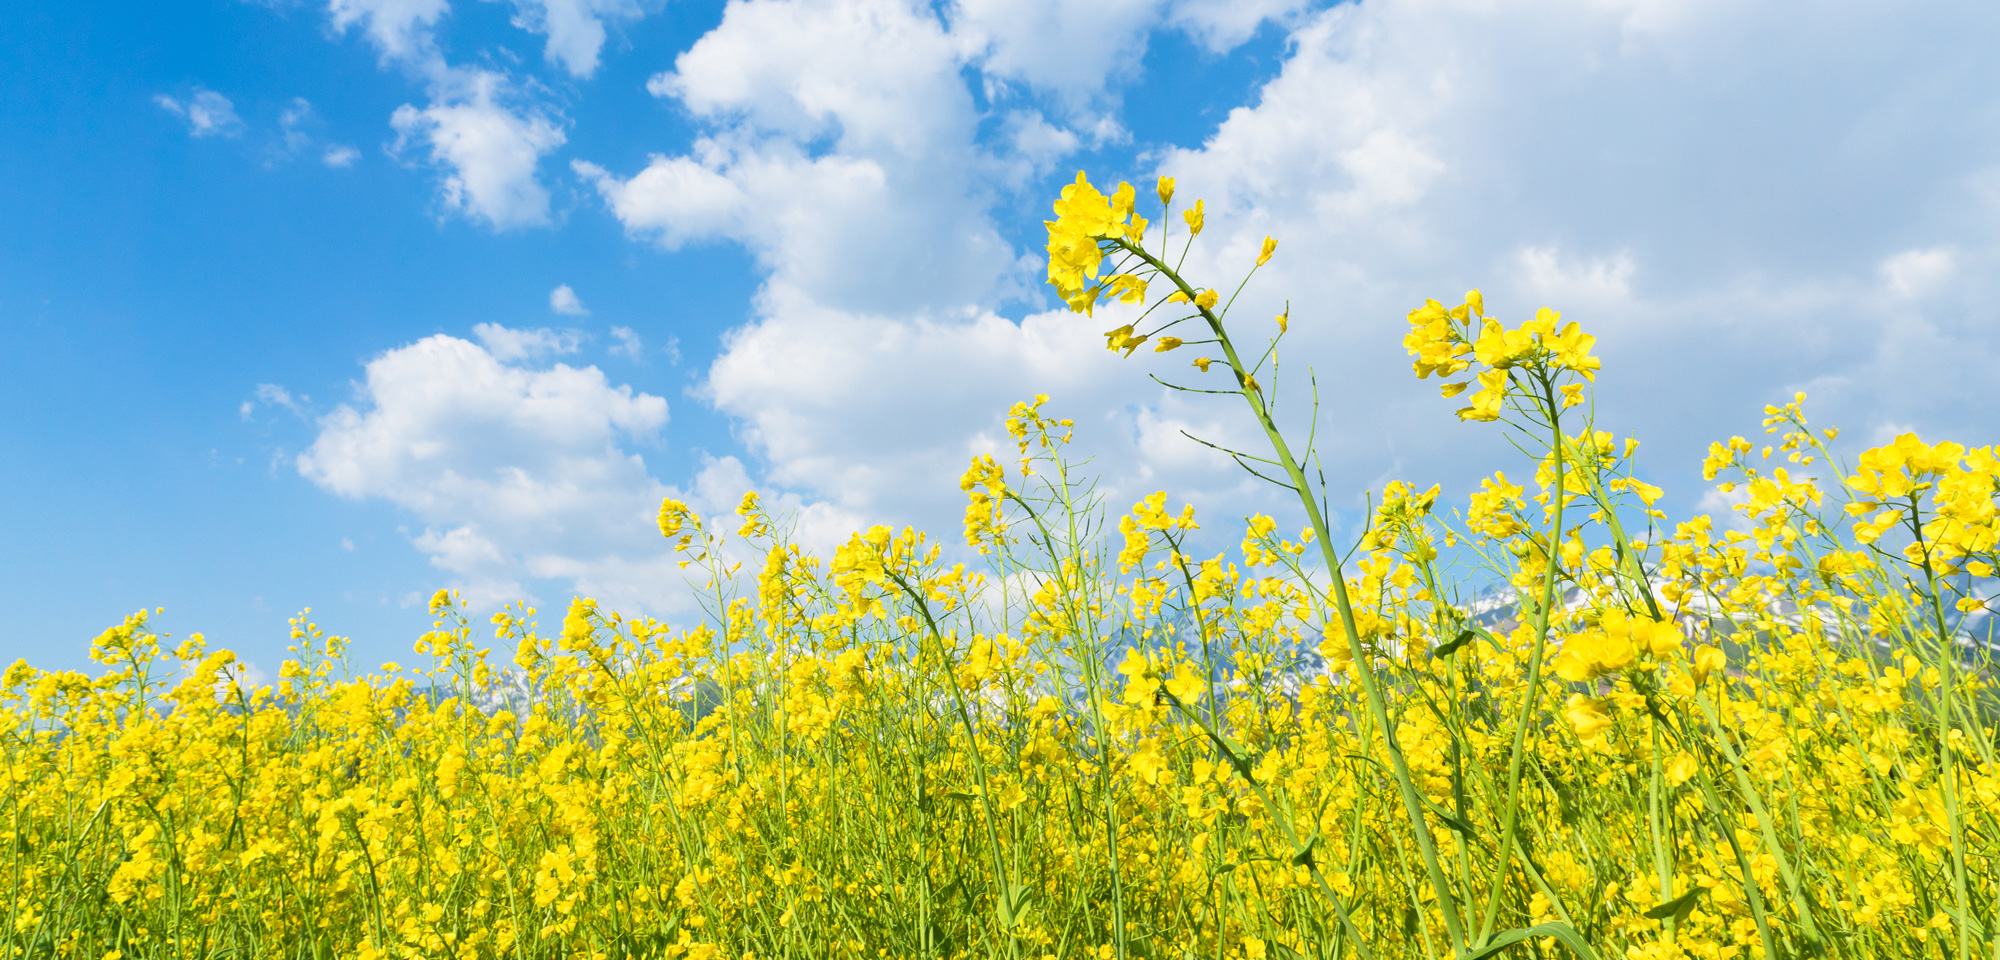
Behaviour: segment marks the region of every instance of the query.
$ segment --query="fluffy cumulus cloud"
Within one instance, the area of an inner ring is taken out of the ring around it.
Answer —
[[[198,139],[212,136],[235,137],[242,135],[245,125],[236,111],[233,103],[227,96],[212,90],[197,87],[190,96],[183,98],[162,94],[154,96],[154,102],[164,110],[188,123],[190,137]]]
[[[611,384],[597,368],[518,362],[549,346],[547,336],[486,325],[477,331],[486,345],[439,334],[371,359],[354,402],[340,405],[320,420],[318,437],[295,463],[301,475],[342,498],[387,500],[409,510],[425,525],[411,540],[481,606],[533,596],[532,583],[545,580],[653,610],[674,593],[679,575],[652,525],[661,498],[674,492],[650,475],[640,450],[657,442],[669,418],[665,399]]]
[[[433,101],[425,107],[399,106],[391,118],[398,153],[416,141],[428,146],[429,159],[445,171],[440,199],[446,209],[487,223],[497,229],[539,225],[549,222],[549,192],[535,175],[541,158],[566,142],[561,124],[538,108],[520,104],[513,86],[504,75],[484,70],[451,70],[439,76]]]
[[[543,84],[492,66],[473,67],[449,62],[437,38],[438,26],[450,13],[449,0],[328,0],[327,15],[336,34],[359,33],[376,49],[384,67],[402,71],[423,83],[429,102],[398,106],[389,120],[397,136],[391,152],[415,157],[438,171],[442,210],[503,230],[550,224],[550,196],[539,172],[543,159],[567,142],[567,121]],[[637,0],[514,0],[514,26],[547,36],[547,58],[574,77],[587,78],[596,71],[608,24],[636,20],[646,12]],[[350,166],[359,155],[349,147],[329,146],[322,161],[336,167]]]
[[[1039,300],[1039,261],[1003,240],[992,209],[1005,193],[1077,149],[1107,87],[1169,9],[1163,5],[957,4],[945,10],[898,0],[737,0],[716,27],[647,84],[653,95],[677,104],[703,125],[703,134],[686,153],[657,155],[641,170],[622,174],[582,160],[573,165],[633,236],[671,250],[698,243],[738,242],[754,253],[767,276],[757,300],[758,320],[729,334],[700,395],[740,423],[739,433],[769,465],[769,479],[825,504],[887,520],[947,518],[966,457],[1004,442],[999,419],[1010,402],[1067,388],[1071,409],[1120,409],[1115,385],[1134,386],[1097,346],[1095,322],[1058,313],[1003,320],[997,306]],[[983,135],[975,92],[1007,101],[998,136]],[[1109,430],[1138,438],[1140,416],[1127,410]],[[1031,48],[1031,34],[1045,46],[1076,41],[1074,55]],[[1034,106],[1042,97],[1057,105],[1052,115]]]
[[[701,395],[736,420],[775,481],[859,513],[945,525],[964,457],[995,444],[999,409],[1041,390],[1078,422],[1118,498],[1163,485],[1201,497],[1239,489],[1240,474],[1182,431],[1228,440],[1240,427],[1238,411],[1161,391],[1147,372],[1200,383],[1183,352],[1113,361],[1094,335],[1119,321],[1118,310],[1000,319],[1011,297],[1036,297],[1035,251],[1006,248],[995,220],[1027,154],[1044,168],[1084,143],[1093,111],[1111,111],[1151,30],[1177,26],[1224,50],[1272,18],[1290,32],[1283,68],[1201,142],[1151,151],[1153,171],[1179,175],[1183,199],[1207,198],[1209,228],[1189,265],[1196,282],[1234,284],[1268,233],[1282,244],[1234,315],[1257,337],[1288,298],[1293,316],[1282,389],[1298,426],[1309,413],[1304,365],[1317,368],[1321,441],[1336,492],[1404,476],[1463,488],[1509,455],[1492,426],[1458,424],[1433,384],[1414,381],[1400,345],[1409,307],[1481,286],[1490,309],[1512,321],[1553,306],[1597,333],[1606,365],[1597,408],[1605,426],[1649,440],[1653,472],[1695,503],[1694,462],[1709,439],[1755,429],[1761,405],[1807,389],[1823,417],[1869,434],[1899,423],[1980,440],[1979,378],[2000,345],[1985,286],[2000,195],[2000,67],[1980,47],[1997,14],[1966,4],[1820,10],[1804,32],[1795,6],[1586,0],[1497,5],[1471,0],[1368,0],[1305,13],[1295,5],[956,3],[943,11],[881,0],[737,0],[719,25],[649,85],[706,125],[695,147],[627,173],[576,165],[631,234],[669,248],[721,240],[746,245],[768,271],[755,320],[728,335]],[[1053,114],[1014,99],[1006,136],[977,135],[977,85],[989,99],[1012,85],[1040,92]]]
[[[479,610],[552,592],[554,602],[572,594],[589,595],[625,611],[669,614],[691,610],[694,600],[677,558],[657,533],[656,518],[663,497],[686,501],[721,531],[734,529],[728,514],[755,483],[737,458],[704,456],[684,482],[671,486],[654,477],[645,455],[660,452],[670,413],[665,399],[613,383],[598,368],[546,361],[575,347],[567,335],[482,324],[474,329],[477,342],[440,333],[371,358],[353,399],[318,419],[316,439],[294,462],[300,474],[334,495],[357,500],[383,500],[401,507],[423,524],[408,539]],[[797,518],[800,541],[828,549],[863,519],[834,505],[780,493],[766,501]],[[259,387],[261,402],[293,405],[283,388]],[[741,548],[725,544],[725,556]]]
[[[711,131],[689,155],[655,157],[646,168],[624,179],[587,162],[576,164],[630,231],[671,248],[702,241],[731,240],[747,245],[771,274],[772,289],[798,292],[810,301],[852,310],[908,311],[944,308],[991,296],[1012,279],[1014,257],[985,212],[976,175],[981,162],[971,95],[959,75],[960,53],[943,26],[927,9],[888,0],[752,0],[730,4],[721,24],[679,57],[673,70],[653,77],[648,88],[710,124]]]

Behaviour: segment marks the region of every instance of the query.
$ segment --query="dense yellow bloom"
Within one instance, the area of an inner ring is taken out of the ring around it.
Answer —
[[[1860,456],[1857,472],[1847,484],[1865,498],[1847,507],[1857,517],[1875,510],[1873,516],[1855,525],[1858,540],[1871,544],[1912,516],[1905,500],[1928,491],[1932,512],[1914,531],[1920,536],[1906,547],[1905,554],[1914,564],[1932,560],[1950,564],[1981,554],[1991,554],[2000,538],[1994,495],[2000,488],[2000,462],[1991,446],[1972,450],[1951,441],[1928,446],[1914,434],[1903,434],[1887,445],[1866,450]]]
[[[986,551],[992,541],[1005,533],[1007,528],[1003,518],[1004,500],[1008,491],[1004,471],[992,455],[984,454],[974,458],[971,465],[961,479],[960,486],[969,498],[965,512],[965,534],[968,544]]]
[[[1044,222],[1047,230],[1048,280],[1075,312],[1090,312],[1101,288],[1096,282],[1104,257],[1103,241],[1126,237],[1142,239],[1146,229],[1146,220],[1134,216],[1134,190],[1123,182],[1112,196],[1106,196],[1089,183],[1084,173],[1080,171],[1075,182],[1065,187],[1054,204],[1055,220]]]
[[[1413,328],[1404,340],[1405,348],[1417,358],[1413,368],[1421,379],[1435,372],[1443,376],[1450,376],[1468,367],[1471,362],[1464,358],[1474,352],[1454,323],[1453,313],[1434,300],[1427,300],[1423,306],[1409,312],[1408,319]],[[1468,305],[1478,292],[1473,290],[1468,298]]]
[[[1435,373],[1448,378],[1476,365],[1484,366],[1472,380],[1443,384],[1440,393],[1450,399],[1477,382],[1480,389],[1473,394],[1470,405],[1456,411],[1461,420],[1489,422],[1499,419],[1510,391],[1516,387],[1508,372],[1522,366],[1545,378],[1571,374],[1591,383],[1602,364],[1591,352],[1596,340],[1573,322],[1561,326],[1560,314],[1544,307],[1532,320],[1512,329],[1484,313],[1483,297],[1474,289],[1460,306],[1448,309],[1432,299],[1407,314],[1412,328],[1404,338],[1405,349],[1415,358],[1413,370],[1421,380]],[[1584,383],[1553,384],[1547,387],[1559,393],[1561,409],[1584,403]]]

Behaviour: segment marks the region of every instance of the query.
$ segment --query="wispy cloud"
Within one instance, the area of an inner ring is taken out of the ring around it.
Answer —
[[[197,86],[191,95],[184,99],[165,94],[156,95],[153,99],[162,109],[187,122],[190,137],[199,138],[218,136],[231,138],[240,136],[245,131],[245,125],[237,113],[231,100],[223,94]]]
[[[573,353],[579,349],[582,334],[573,330],[558,331],[546,328],[526,329],[515,329],[492,323],[484,323],[474,326],[474,334],[494,358],[504,362],[533,359],[552,354],[558,355]]]
[[[611,354],[624,356],[637,361],[643,357],[642,339],[636,331],[629,327],[615,326],[610,329],[610,334],[616,342],[610,349]]]

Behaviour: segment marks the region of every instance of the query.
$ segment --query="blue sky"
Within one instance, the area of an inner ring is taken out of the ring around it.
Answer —
[[[1708,440],[1754,431],[1760,406],[1802,390],[1858,444],[1904,431],[1991,444],[1991,373],[2000,335],[1990,290],[2000,198],[2000,71],[1985,51],[1997,14],[1974,3],[1792,5],[1621,0],[1295,2],[967,0],[935,5],[876,0],[320,0],[86,5],[20,0],[0,11],[0,508],[0,660],[81,667],[89,638],[139,607],[166,606],[165,630],[198,631],[267,667],[281,658],[286,618],[305,606],[368,661],[400,656],[429,620],[415,598],[455,585],[481,605],[523,595],[553,607],[577,590],[672,617],[688,607],[645,514],[667,494],[722,512],[750,485],[796,510],[806,539],[824,543],[871,522],[912,523],[952,536],[965,458],[996,445],[1005,404],[1042,390],[1074,418],[1115,503],[1163,488],[1223,517],[1270,507],[1265,496],[1177,432],[1236,436],[1235,412],[1161,394],[1143,375],[1179,369],[1177,358],[1116,361],[1100,348],[1105,323],[1050,310],[1035,260],[1048,199],[1081,166],[1103,181],[1172,173],[1211,210],[1195,269],[1234,278],[1266,232],[1283,244],[1244,308],[1253,317],[1294,302],[1290,357],[1340,387],[1325,446],[1337,493],[1403,477],[1463,495],[1481,474],[1512,465],[1493,431],[1460,424],[1400,357],[1404,310],[1478,285],[1503,318],[1552,305],[1600,336],[1603,425],[1647,440],[1647,470],[1677,512],[1720,508],[1695,469]]]

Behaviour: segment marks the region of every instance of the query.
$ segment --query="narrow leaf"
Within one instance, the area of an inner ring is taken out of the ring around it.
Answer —
[[[1642,914],[1647,918],[1656,920],[1671,917],[1678,921],[1684,921],[1692,911],[1705,889],[1700,886],[1695,886],[1685,893],[1671,900],[1655,906]]]
[[[1306,840],[1302,844],[1290,859],[1290,863],[1294,866],[1314,866],[1313,849],[1320,839],[1317,829],[1313,834]]]
[[[1461,631],[1451,640],[1435,648],[1431,653],[1432,658],[1441,659],[1451,656],[1471,642],[1478,634],[1473,630],[1468,628]]]

